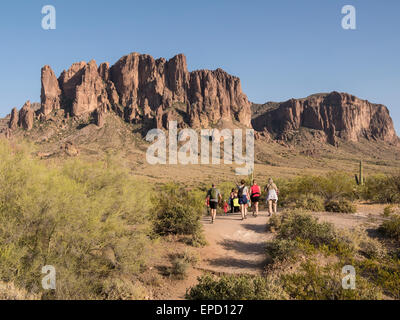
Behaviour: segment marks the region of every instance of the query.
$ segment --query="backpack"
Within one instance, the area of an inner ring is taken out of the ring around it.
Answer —
[[[241,198],[242,198],[243,194],[243,193],[245,186],[241,187],[240,187],[238,191],[238,197]]]
[[[218,192],[216,188],[212,188],[211,190],[210,188],[210,200],[218,200]]]

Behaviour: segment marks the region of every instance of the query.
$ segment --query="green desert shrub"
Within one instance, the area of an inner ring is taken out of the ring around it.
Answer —
[[[384,260],[380,261],[373,259],[365,259],[367,260],[360,261],[357,265],[360,274],[369,279],[369,281],[380,288],[387,295],[395,299],[400,299],[400,259],[388,260]]]
[[[282,287],[278,278],[270,276],[271,277],[262,277],[260,276],[254,277],[242,275],[235,275],[223,276],[219,278],[207,274],[199,278],[197,285],[188,290],[186,297],[191,300],[286,300],[288,297]]]
[[[298,212],[293,212],[283,216],[283,222],[281,223],[277,237],[278,239],[282,239],[293,240],[300,239],[309,241],[314,246],[328,245],[333,242],[336,238],[335,230],[332,224],[324,222],[320,223],[317,218],[315,218],[308,213]]]
[[[379,230],[384,236],[395,240],[400,241],[400,216],[396,215],[391,217],[390,220],[384,221],[380,227]]]
[[[395,212],[395,209],[393,205],[389,205],[385,207],[383,212],[383,216],[386,217],[388,217]]]
[[[359,253],[363,256],[370,259],[384,259],[387,255],[387,250],[384,244],[376,238],[371,238],[365,228],[360,226],[360,227],[353,228],[348,230],[340,230],[340,236],[343,241],[348,243],[349,245],[353,247],[354,251]]]
[[[400,203],[400,173],[389,175],[380,175],[372,176],[367,178],[362,192],[363,196],[366,200],[370,200],[379,203]]]
[[[327,212],[344,213],[356,213],[357,211],[356,207],[353,203],[348,200],[344,199],[339,199],[341,200],[331,200],[326,202],[325,205],[325,209]]]
[[[322,197],[317,195],[309,194],[311,195],[302,195],[296,200],[295,205],[296,208],[317,212],[324,211],[324,201]]]
[[[302,176],[289,180],[278,179],[277,183],[280,190],[280,204],[285,207],[294,207],[306,209],[306,210],[319,211],[323,210],[324,202],[333,200],[342,199],[354,200],[357,197],[356,186],[353,176],[340,172],[331,172],[323,176]]]
[[[266,250],[268,255],[272,260],[273,263],[282,262],[286,261],[287,262],[294,262],[300,254],[304,253],[309,254],[315,251],[314,245],[313,247],[308,240],[302,240],[298,239],[294,240],[279,239],[275,239],[266,243]]]
[[[334,254],[343,257],[348,257],[353,254],[354,248],[351,241],[337,232],[332,224],[325,222],[320,222],[310,214],[302,211],[288,211],[277,217],[271,219],[269,228],[277,230],[277,235],[275,239],[267,243],[267,254],[270,256],[274,263],[280,261],[294,261],[300,254],[305,255],[313,254],[317,249],[327,255]]]
[[[387,254],[387,250],[386,249],[379,241],[375,239],[368,238],[362,241],[361,241],[359,245],[360,251],[366,258],[371,259],[381,259],[385,258]]]
[[[184,280],[187,276],[188,269],[190,265],[190,261],[189,263],[185,258],[177,257],[175,257],[172,261],[172,266],[170,272],[171,276],[178,280]]]
[[[168,275],[178,280],[183,280],[187,278],[188,272],[190,266],[195,266],[198,262],[200,258],[199,257],[196,253],[188,250],[186,250],[180,254],[173,255],[171,258],[171,267],[167,269],[167,275]]]
[[[201,239],[202,228],[201,223],[202,210],[204,209],[204,194],[202,199],[198,194],[191,191],[184,190],[183,188],[175,184],[169,184],[164,186],[163,186],[154,199],[155,213],[153,221],[154,229],[156,233],[163,236],[171,234],[178,235],[189,235]]]
[[[48,166],[30,157],[26,151],[12,148],[6,143],[0,141],[0,280],[10,282],[34,294],[41,294],[42,267],[48,265],[55,266],[57,274],[57,290],[51,294],[58,299],[104,299],[108,297],[107,288],[110,283],[126,283],[126,292],[130,292],[129,281],[119,281],[140,273],[146,262],[146,249],[149,242],[147,235],[149,231],[148,218],[151,190],[146,184],[131,177],[129,173],[118,167],[109,166],[103,162],[87,163],[72,161],[56,167]]]
[[[381,290],[362,277],[356,277],[356,290],[347,289],[343,289],[342,284],[343,275],[341,271],[342,266],[336,265],[319,266],[311,261],[309,261],[302,264],[300,270],[295,273],[281,275],[282,282],[286,292],[289,294],[290,298],[298,300],[375,300],[383,298]]]

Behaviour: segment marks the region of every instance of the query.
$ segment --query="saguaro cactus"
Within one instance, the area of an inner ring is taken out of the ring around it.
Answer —
[[[360,185],[364,185],[365,180],[363,170],[363,162],[361,159],[359,167],[359,175],[356,174],[355,176],[357,184]]]

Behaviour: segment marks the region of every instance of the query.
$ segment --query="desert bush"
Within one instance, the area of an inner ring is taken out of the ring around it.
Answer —
[[[318,219],[314,218],[309,214],[301,212],[293,212],[285,215],[281,224],[277,237],[279,239],[295,240],[297,239],[308,240],[312,245],[316,246],[327,245],[331,243],[336,239],[336,235],[335,230],[332,224],[324,222],[322,223],[318,222]]]
[[[368,239],[361,241],[359,245],[361,253],[367,258],[372,259],[382,259],[387,255],[387,251],[386,249],[378,240],[374,239]]]
[[[339,199],[341,200],[331,200],[325,203],[325,209],[327,212],[346,213],[356,213],[357,210],[355,205],[349,201],[344,199]]]
[[[297,240],[275,239],[266,244],[266,250],[268,255],[272,260],[273,263],[282,262],[294,262],[301,253],[309,254],[314,252],[314,247],[307,239],[306,241],[298,239]]]
[[[181,256],[182,259],[191,265],[194,266],[200,261],[200,258],[198,254],[194,252],[186,250],[185,250]]]
[[[155,204],[155,215],[153,221],[154,229],[157,234],[164,236],[169,234],[188,235],[199,237],[201,233],[202,227],[200,221],[204,207],[204,196],[202,200],[198,195],[183,189],[179,186],[175,184],[168,184],[161,188],[154,200]]]
[[[223,182],[217,185],[217,189],[219,189],[223,198],[223,200],[228,200],[232,189],[236,189],[236,184],[231,182]]]
[[[317,195],[309,194],[311,195],[300,195],[298,199],[296,199],[295,203],[295,207],[297,208],[311,211],[316,212],[324,211],[325,207],[324,206],[324,201],[322,197]]]
[[[58,299],[107,299],[107,284],[117,282],[126,275],[133,276],[139,273],[145,264],[148,240],[148,213],[151,209],[150,202],[151,189],[144,183],[133,178],[122,168],[110,167],[103,162],[87,163],[76,161],[67,162],[60,167],[51,167],[31,158],[25,150],[13,149],[6,143],[0,143],[0,270],[1,280],[11,282],[33,294],[41,294],[42,266],[53,265],[57,272],[57,289],[52,296]],[[142,205],[138,211],[138,203]]]
[[[344,258],[351,256],[354,252],[354,247],[351,241],[337,232],[332,224],[325,222],[321,223],[309,213],[298,211],[286,211],[278,217],[271,219],[269,227],[277,231],[277,237],[272,241],[267,243],[267,254],[272,258],[273,262],[288,260],[294,261],[301,254],[308,255],[313,253],[318,250],[325,254],[329,255],[333,254]]]
[[[367,258],[374,259],[384,259],[387,255],[388,252],[383,243],[381,243],[378,239],[372,238],[368,235],[367,231],[362,227],[358,227],[347,230],[340,230],[339,235],[343,242],[347,243],[348,245],[352,247],[354,252],[358,252],[363,256]]]
[[[104,295],[104,299],[109,300],[144,300],[147,295],[147,291],[140,282],[135,282],[128,279],[114,278],[110,278],[112,279],[107,279],[104,283],[103,289]]]
[[[328,265],[324,267],[316,265],[315,263],[309,261],[302,264],[299,272],[282,275],[281,277],[285,290],[292,299],[305,300],[374,300],[382,298],[382,293],[380,289],[375,286],[371,285],[368,281],[361,277],[356,277],[356,290],[348,290],[342,288],[342,281],[343,275],[341,271],[342,266],[338,265]]]
[[[394,206],[393,205],[389,205],[384,208],[383,215],[384,217],[388,217],[395,212]]]
[[[392,216],[390,220],[384,221],[380,227],[379,230],[384,236],[395,240],[400,241],[400,216],[396,215],[397,216]]]
[[[219,279],[208,274],[203,276],[198,279],[198,284],[190,289],[187,293],[186,298],[192,300],[286,300],[288,297],[281,286],[278,278],[270,276],[271,277],[262,277],[260,276],[254,277],[242,275],[237,275],[223,276]]]
[[[395,299],[400,299],[400,259],[379,261],[372,259],[365,259],[367,260],[360,261],[357,265],[360,274],[369,279],[372,283],[380,288],[386,294]]]
[[[320,211],[324,209],[323,206],[324,202],[335,200],[344,199],[353,200],[357,198],[356,185],[352,176],[341,172],[331,172],[323,176],[303,176],[288,180],[279,179],[277,183],[280,189],[280,204],[285,207],[295,207],[315,211]]]
[[[366,200],[370,200],[379,203],[400,203],[400,173],[389,175],[380,175],[372,176],[367,178],[364,186],[362,192],[363,196]]]
[[[172,266],[170,272],[171,276],[172,276],[176,279],[180,280],[184,280],[187,276],[187,272],[190,264],[186,259],[179,257],[175,257],[172,261]]]

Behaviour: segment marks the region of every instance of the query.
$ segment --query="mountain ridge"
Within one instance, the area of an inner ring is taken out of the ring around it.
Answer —
[[[18,127],[30,131],[36,120],[43,122],[50,121],[55,112],[63,111],[66,121],[70,118],[80,122],[87,122],[92,118],[97,126],[103,127],[105,119],[105,113],[113,112],[129,124],[142,126],[143,131],[153,128],[168,129],[169,121],[174,120],[178,122],[178,127],[206,128],[238,126],[253,128],[260,134],[275,140],[290,142],[290,136],[303,127],[320,131],[328,144],[337,146],[340,140],[358,142],[363,138],[395,145],[399,143],[389,111],[384,105],[371,103],[347,93],[341,93],[334,91],[330,93],[316,93],[300,99],[290,99],[284,102],[268,102],[264,104],[252,104],[242,91],[240,79],[219,68],[215,70],[200,69],[188,72],[186,58],[183,54],[179,54],[168,60],[163,58],[155,59],[149,55],[135,52],[121,57],[112,67],[106,62],[99,65],[93,60],[87,63],[83,61],[74,63],[57,78],[50,66],[46,65],[41,69],[41,102],[39,111],[36,104],[34,109],[28,100],[20,111],[13,108],[7,129],[1,129],[9,137]]]

